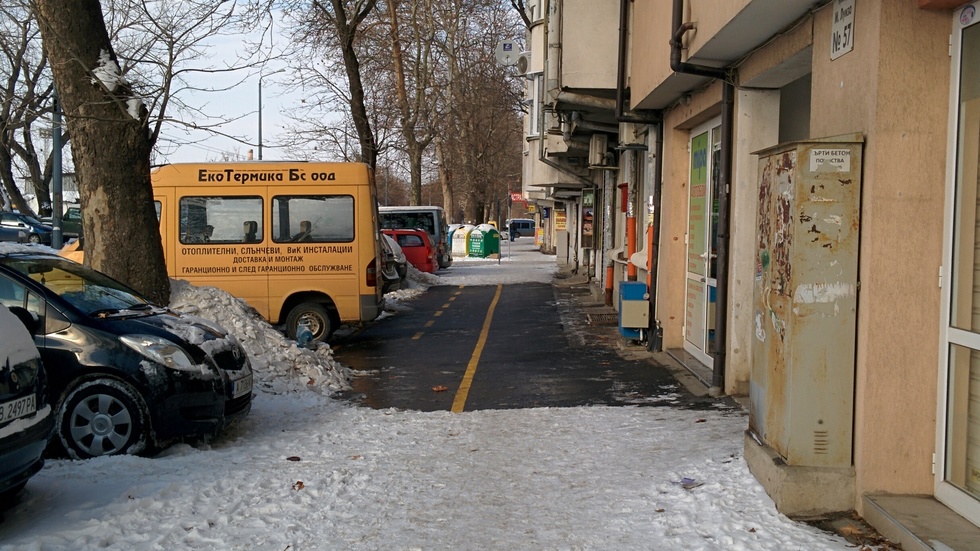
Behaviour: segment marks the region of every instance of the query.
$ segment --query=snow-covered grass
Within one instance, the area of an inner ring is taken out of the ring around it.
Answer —
[[[328,345],[312,351],[296,347],[237,300],[213,289],[196,289],[176,281],[172,306],[226,326],[247,348],[258,378],[252,414],[212,442],[174,445],[155,458],[111,457],[81,461],[53,460],[33,479],[0,524],[0,551],[162,550],[187,549],[290,551],[345,549],[486,549],[843,550],[852,548],[845,540],[781,516],[742,460],[742,432],[747,424],[743,412],[686,410],[667,407],[594,407],[433,413],[357,408],[330,397],[332,391],[346,388],[349,372],[334,361]],[[388,295],[392,316],[431,284],[474,285],[550,280],[555,272],[555,258],[535,251],[529,238],[504,247],[502,260],[457,259],[452,267],[435,276],[413,272],[405,289]]]

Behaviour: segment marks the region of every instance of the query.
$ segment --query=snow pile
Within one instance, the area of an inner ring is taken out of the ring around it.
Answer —
[[[334,360],[331,349],[328,344],[318,343],[315,350],[302,348],[271,325],[243,301],[221,290],[211,287],[196,287],[183,280],[171,280],[171,308],[183,313],[203,318],[218,324],[240,341],[248,354],[253,368],[256,388],[262,391],[279,394],[305,389],[310,389],[325,394],[350,389],[350,370]]]

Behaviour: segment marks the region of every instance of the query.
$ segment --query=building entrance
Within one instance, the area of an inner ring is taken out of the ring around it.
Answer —
[[[711,347],[714,340],[714,319],[716,303],[716,288],[718,217],[718,189],[721,136],[720,120],[716,120],[696,129],[691,135],[690,182],[689,180],[685,319],[684,332],[685,340],[684,344],[685,350],[707,366],[712,367]]]

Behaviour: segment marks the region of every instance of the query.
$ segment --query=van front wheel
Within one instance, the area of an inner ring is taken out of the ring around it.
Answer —
[[[306,323],[309,327],[315,341],[327,341],[335,329],[328,311],[321,304],[313,302],[304,302],[293,308],[287,316],[286,324],[287,334],[289,338],[296,339],[297,331],[300,323]]]

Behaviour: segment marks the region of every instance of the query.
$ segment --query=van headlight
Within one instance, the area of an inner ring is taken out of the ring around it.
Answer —
[[[202,367],[195,364],[181,347],[166,339],[150,335],[127,335],[119,337],[121,341],[134,350],[149,359],[170,368],[182,371],[201,371]]]

